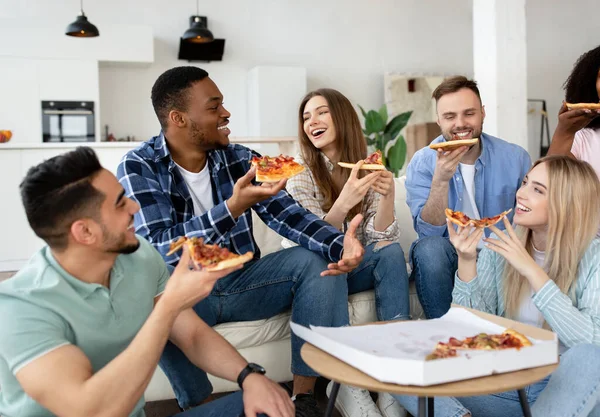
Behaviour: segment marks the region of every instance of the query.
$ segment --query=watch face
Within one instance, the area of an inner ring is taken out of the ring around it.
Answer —
[[[264,374],[266,373],[266,370],[261,366],[257,364],[253,363],[249,363],[248,365],[252,370],[254,372]]]

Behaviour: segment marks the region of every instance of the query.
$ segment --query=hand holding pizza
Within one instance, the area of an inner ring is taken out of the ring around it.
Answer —
[[[345,235],[343,243],[344,248],[342,258],[338,263],[330,263],[328,266],[328,270],[322,272],[320,276],[329,276],[340,275],[351,271],[361,263],[364,255],[364,248],[356,236],[356,230],[363,220],[363,216],[359,213],[351,221]]]
[[[217,271],[210,272],[205,270],[190,269],[191,261],[188,245],[184,245],[182,254],[179,262],[168,282],[162,296],[162,300],[166,300],[181,311],[192,307],[198,302],[207,297],[211,292],[217,280],[240,268],[244,265],[239,265]]]
[[[564,101],[558,113],[558,120],[557,131],[566,134],[573,135],[581,129],[586,127],[591,121],[593,119],[600,116],[600,110],[596,109],[575,108],[571,109],[568,108],[566,103]]]
[[[503,219],[507,234],[504,233],[494,226],[490,226],[490,229],[497,235],[498,239],[488,238],[484,239],[485,245],[490,249],[504,257],[518,272],[530,282],[536,291],[549,279],[544,271],[534,260],[520,241],[508,219]]]
[[[393,200],[395,192],[394,178],[393,174],[389,171],[385,170],[386,171],[379,171],[380,175],[372,186],[371,188],[378,193],[384,198]]]
[[[451,151],[444,151],[440,149],[437,150],[437,159],[433,177],[433,181],[444,182],[448,182],[453,176],[462,157],[469,149],[466,145]]]
[[[348,179],[345,184],[338,198],[343,204],[342,208],[347,213],[355,206],[363,200],[370,187],[373,186],[380,176],[383,171],[375,171],[370,173],[362,178],[358,178],[358,173],[365,161],[360,161],[355,164]]]
[[[275,195],[285,188],[287,180],[286,179],[273,183],[264,183],[260,186],[253,185],[252,182],[256,175],[256,168],[252,167],[244,176],[238,179],[233,188],[233,195],[227,201],[227,205],[234,218],[238,217],[245,211],[257,203]]]
[[[467,261],[473,261],[477,259],[477,245],[484,233],[484,228],[475,228],[469,225],[465,227],[457,226],[457,230],[455,232],[454,225],[447,219],[447,224],[450,241],[455,248],[460,259]]]

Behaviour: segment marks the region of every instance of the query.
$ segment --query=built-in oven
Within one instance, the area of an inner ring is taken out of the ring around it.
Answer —
[[[88,101],[42,101],[42,120],[43,142],[91,142],[95,141],[95,133],[94,102]]]

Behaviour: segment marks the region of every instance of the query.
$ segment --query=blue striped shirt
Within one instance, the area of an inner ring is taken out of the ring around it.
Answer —
[[[170,243],[181,236],[202,237],[206,243],[218,244],[240,255],[250,250],[259,259],[260,252],[252,233],[252,217],[249,209],[236,219],[229,210],[226,200],[232,196],[235,182],[249,171],[252,157],[261,155],[243,146],[235,144],[221,150],[208,151],[207,158],[213,190],[214,207],[200,216],[195,215],[191,196],[186,184],[169,152],[165,138],[162,133],[125,154],[118,167],[117,176],[128,197],[139,203],[141,209],[135,216],[135,231],[156,247],[172,269],[179,261],[179,253],[166,257]],[[343,235],[336,229],[305,209],[284,190],[274,196],[255,204],[252,208],[269,227],[282,236],[312,251],[317,252],[330,261],[336,262],[341,258],[343,247]]]
[[[532,301],[541,313],[546,321],[558,336],[561,343],[568,347],[584,343],[591,343],[600,346],[600,239],[594,239],[586,251],[578,266],[577,279],[572,297],[562,292],[554,281],[550,280],[532,297]],[[505,302],[503,294],[503,273],[506,261],[503,257],[490,249],[485,248],[480,251],[477,263],[477,277],[467,283],[460,280],[457,273],[455,277],[455,284],[453,292],[453,302],[468,307],[500,316],[505,316]]]

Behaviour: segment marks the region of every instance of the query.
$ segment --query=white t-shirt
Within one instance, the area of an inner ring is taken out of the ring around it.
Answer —
[[[195,216],[199,216],[214,207],[212,188],[212,184],[210,178],[210,173],[208,167],[208,163],[206,163],[204,168],[198,173],[189,172],[180,166],[176,164],[188,188],[193,202],[194,212]]]
[[[534,303],[532,299],[534,292],[530,285],[525,285],[526,291],[522,296],[519,312],[517,317],[517,321],[538,327],[542,327],[544,322],[543,316]],[[540,251],[533,247],[533,258],[538,265],[542,267],[544,266],[545,256],[545,252]]]
[[[463,187],[462,203],[460,211],[466,214],[469,218],[476,219],[481,219],[480,214],[477,207],[475,199],[475,186],[474,182],[475,170],[475,165],[471,165],[460,163],[460,170],[463,181]],[[477,249],[480,250],[483,248],[483,238],[478,242]]]

